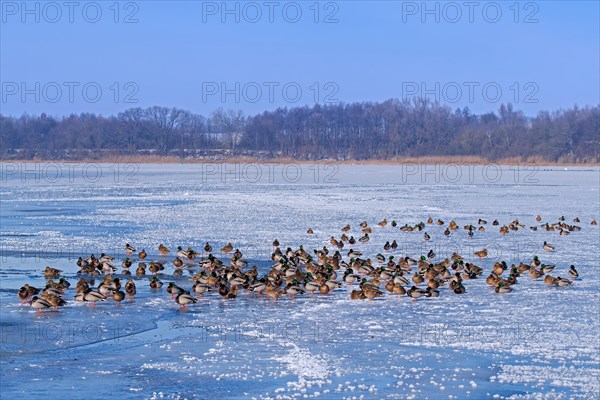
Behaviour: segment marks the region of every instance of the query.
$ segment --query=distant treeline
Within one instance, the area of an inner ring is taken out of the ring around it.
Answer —
[[[510,104],[501,106],[496,113],[472,114],[468,108],[453,110],[449,107],[421,99],[402,101],[392,99],[381,103],[362,102],[358,103],[283,108],[248,117],[240,111],[218,109],[207,117],[180,109],[154,106],[146,109],[134,108],[110,117],[86,113],[58,118],[45,115],[13,117],[0,116],[0,154],[3,159],[100,159],[111,156],[136,156],[145,155],[201,158],[222,155],[230,157],[255,156],[260,159],[281,158],[304,160],[386,160],[403,157],[476,156],[493,161],[508,158],[536,158],[551,162],[600,162],[600,111],[598,106],[569,109],[551,112],[543,111],[533,118],[528,118]]]

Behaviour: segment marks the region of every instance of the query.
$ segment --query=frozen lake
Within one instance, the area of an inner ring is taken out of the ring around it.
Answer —
[[[118,392],[120,398],[364,398],[368,399],[513,398],[600,398],[600,352],[599,227],[590,225],[592,219],[600,220],[599,168],[431,165],[229,164],[78,164],[42,163],[1,163],[0,210],[1,396],[52,397],[56,392],[67,398],[104,397]],[[350,223],[354,237],[362,236],[358,224],[365,219],[373,229],[370,242],[353,246],[369,258],[383,252],[383,243],[397,239],[400,247],[387,255],[419,257],[433,248],[438,263],[455,251],[486,270],[479,279],[465,281],[466,294],[457,296],[444,286],[439,298],[413,300],[388,294],[374,301],[352,301],[348,285],[328,295],[285,297],[276,302],[244,293],[232,300],[224,300],[214,291],[182,311],[163,289],[151,292],[147,277],[134,277],[139,291],[134,302],[104,302],[93,308],[73,302],[77,257],[108,252],[120,267],[126,242],[149,253],[147,261],[164,260],[166,269],[160,279],[191,289],[190,272],[174,277],[173,256],[158,256],[157,245],[199,249],[208,241],[216,251],[230,241],[261,271],[269,270],[273,239],[278,238],[282,248],[304,246],[309,252],[329,245],[330,236],[340,237],[342,227]],[[495,261],[529,264],[534,255],[557,267],[552,274],[567,277],[568,266],[574,263],[581,275],[569,288],[550,287],[523,274],[512,293],[497,295],[484,281]],[[58,311],[44,311],[41,315],[18,302],[17,291],[25,282],[38,287],[46,284],[42,271],[46,265],[62,269],[72,285],[65,297],[69,304]],[[445,220],[445,226],[426,225],[432,240],[423,242],[423,232],[401,232],[399,228],[376,226],[383,218],[413,225],[429,218]],[[570,225],[577,216],[582,230],[566,236],[544,230],[531,231],[528,226],[557,222],[562,215]],[[501,236],[492,220],[507,224],[518,218],[527,228]],[[487,220],[486,230],[469,239],[462,225],[477,224],[479,217]],[[452,218],[461,228],[448,237],[442,233]],[[472,252],[487,247],[490,256],[480,261]],[[542,250],[544,240],[557,247],[553,253]]]

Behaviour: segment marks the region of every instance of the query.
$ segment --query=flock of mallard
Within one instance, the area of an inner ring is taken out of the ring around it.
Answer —
[[[348,224],[341,229],[342,233],[339,239],[332,235],[329,241],[333,249],[324,246],[309,253],[303,247],[282,249],[278,240],[273,241],[272,268],[260,275],[256,265],[248,268],[249,261],[243,258],[242,252],[229,243],[220,249],[223,260],[214,255],[212,246],[207,242],[203,248],[204,254],[193,249],[178,247],[173,262],[173,276],[182,276],[184,269],[193,273],[190,279],[193,283],[189,290],[170,281],[166,286],[166,291],[183,309],[196,302],[205,292],[215,291],[225,299],[235,299],[242,291],[275,300],[288,295],[292,300],[298,295],[327,294],[346,285],[351,286],[350,299],[374,299],[387,293],[414,299],[424,297],[439,297],[441,287],[448,286],[451,293],[465,294],[465,281],[479,278],[486,271],[473,263],[466,262],[463,256],[455,252],[442,261],[434,262],[436,256],[433,250],[417,258],[389,255],[399,246],[396,240],[386,242],[382,247],[385,254],[379,253],[373,258],[364,257],[362,252],[354,247],[357,241],[350,233],[352,227]],[[94,304],[111,299],[118,304],[125,300],[134,300],[137,290],[136,283],[130,277],[123,287],[121,279],[133,275],[130,270],[134,263],[131,257],[137,253],[135,273],[139,278],[152,273],[148,285],[152,291],[160,291],[163,285],[165,261],[147,261],[148,253],[143,249],[139,252],[127,242],[125,249],[127,256],[122,262],[122,278],[112,275],[117,269],[114,257],[107,255],[80,257],[77,261],[79,280],[75,287],[74,301]],[[486,280],[496,293],[509,293],[522,277],[527,275],[534,280],[541,279],[549,286],[569,286],[580,275],[573,264],[566,271],[570,279],[549,274],[555,269],[554,265],[543,263],[537,255],[530,262],[508,265],[505,261],[495,262]],[[67,304],[64,298],[71,286],[58,269],[46,267],[43,273],[48,282],[42,290],[26,284],[18,290],[19,302],[28,304],[39,313],[44,309],[56,309]],[[556,223],[540,225],[547,231],[558,231],[561,236],[582,229],[577,225],[569,225],[562,216]],[[445,221],[429,219],[425,222],[399,227],[402,232],[424,231],[428,224],[445,225]],[[369,242],[373,228],[364,220],[359,224],[362,234],[358,240],[359,244]],[[502,235],[525,228],[525,225],[516,220],[499,228]],[[484,231],[487,221],[479,219],[476,227],[470,224],[463,227],[470,239],[476,231]],[[460,229],[454,220],[445,226],[444,235],[448,236]],[[162,244],[158,246],[159,259],[170,255],[172,251]],[[487,248],[473,253],[480,260],[488,256]],[[555,251],[554,246],[544,241],[542,248],[548,252]],[[388,225],[387,218],[376,224],[383,229]],[[423,240],[429,241],[432,237],[425,231]],[[345,245],[351,247],[348,252],[341,253]],[[101,276],[100,283],[95,288],[95,280]],[[392,220],[391,227],[397,227],[398,223]],[[491,225],[501,226],[496,219]],[[530,226],[531,231],[536,231],[538,226]],[[310,227],[306,233],[315,234]],[[594,219],[590,225],[598,225]],[[535,221],[541,222],[539,214]],[[574,223],[581,222],[576,217]]]

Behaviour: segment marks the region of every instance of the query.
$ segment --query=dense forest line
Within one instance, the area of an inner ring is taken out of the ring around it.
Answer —
[[[468,108],[455,109],[424,99],[401,101],[392,99],[381,103],[364,102],[358,103],[282,108],[247,117],[240,111],[218,109],[208,116],[198,115],[182,109],[161,107],[133,108],[109,117],[87,113],[58,118],[45,115],[13,117],[0,115],[0,156],[4,159],[101,159],[113,156],[167,156],[200,158],[248,156],[260,159],[283,158],[302,160],[388,160],[405,157],[440,156],[477,156],[490,161],[516,157],[524,161],[533,157],[551,162],[600,162],[600,110],[598,106],[575,107],[552,112],[542,111],[532,118],[528,118],[510,104],[500,106],[496,113],[472,114]]]

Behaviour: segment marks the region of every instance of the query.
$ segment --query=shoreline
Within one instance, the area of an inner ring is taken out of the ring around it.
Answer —
[[[325,164],[352,165],[400,165],[423,164],[433,165],[440,164],[472,165],[477,166],[491,165],[510,166],[520,165],[537,166],[549,166],[596,167],[600,166],[600,162],[594,161],[573,162],[561,161],[547,161],[537,157],[531,157],[525,160],[519,157],[501,159],[493,161],[477,156],[437,156],[415,157],[403,157],[385,160],[333,160],[329,159],[315,160],[301,160],[290,158],[281,158],[261,159],[254,157],[226,157],[215,159],[182,158],[167,156],[121,156],[117,157],[105,157],[101,159],[81,159],[77,160],[65,159],[28,159],[0,160],[3,164],[14,163],[96,163],[100,164],[117,163],[142,164],[213,164],[217,163],[234,164],[240,163],[245,164]]]

